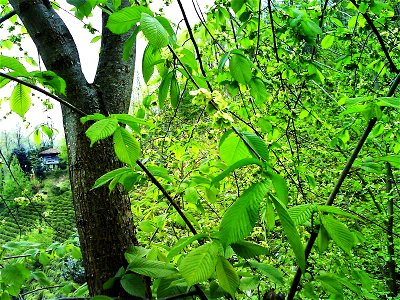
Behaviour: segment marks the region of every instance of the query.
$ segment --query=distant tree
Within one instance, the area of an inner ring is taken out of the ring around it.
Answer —
[[[19,164],[21,168],[25,173],[30,174],[32,170],[32,165],[30,157],[29,152],[24,145],[20,144],[21,145],[17,145],[17,147],[13,149],[12,154],[14,156],[18,159]]]

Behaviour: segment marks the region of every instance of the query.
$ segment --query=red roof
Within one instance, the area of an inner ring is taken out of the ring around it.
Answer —
[[[50,148],[51,149],[49,149],[42,151],[38,154],[39,156],[52,155],[59,155],[61,152],[59,150]]]

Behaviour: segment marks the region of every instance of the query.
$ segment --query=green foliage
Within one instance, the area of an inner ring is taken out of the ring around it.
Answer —
[[[229,209],[225,212],[220,224],[220,236],[222,243],[226,246],[232,243],[238,242],[244,239],[252,230],[258,218],[258,215],[260,204],[268,191],[268,184],[264,181],[254,184],[241,195]]]
[[[182,275],[189,287],[190,286],[205,281],[211,277],[215,271],[215,269],[217,262],[218,247],[215,243],[211,242],[203,245],[189,252],[189,254],[183,258],[179,266],[179,271]]]
[[[97,3],[109,14],[107,29],[116,34],[131,32],[124,48],[124,60],[131,54],[138,33],[142,32],[148,42],[142,61],[143,78],[147,86],[134,108],[135,114],[93,115],[82,118],[82,122],[92,122],[86,133],[92,145],[112,136],[117,157],[127,166],[109,172],[97,179],[93,189],[108,184],[110,192],[120,183],[131,195],[133,212],[137,223],[137,237],[143,247],[134,247],[125,254],[129,265],[107,282],[107,289],[118,283],[132,296],[145,297],[141,274],[153,278],[152,293],[160,299],[194,290],[191,286],[197,284],[209,298],[235,297],[239,299],[266,298],[275,289],[286,293],[290,288],[296,267],[300,267],[303,274],[295,297],[303,299],[330,298],[334,299],[379,298],[388,294],[386,262],[397,257],[386,252],[387,240],[392,235],[397,245],[399,240],[387,227],[386,207],[397,195],[395,190],[384,192],[386,183],[399,181],[399,97],[387,97],[387,90],[398,73],[389,65],[399,63],[398,53],[393,50],[399,44],[397,15],[389,2],[357,3],[358,7],[349,2],[328,3],[325,8],[320,3],[295,1],[290,3],[275,1],[268,3],[251,0],[216,1],[204,14],[204,25],[192,25],[193,41],[187,31],[144,6],[120,7],[121,1],[71,1],[79,18],[88,17]],[[15,76],[26,78],[61,93],[66,87],[56,74],[28,72],[17,59],[1,56],[0,67]],[[376,124],[364,144],[332,204],[328,199],[346,162],[371,118]],[[23,116],[29,107],[29,90],[23,95],[14,91],[13,110]],[[166,191],[198,233],[190,235],[187,224],[165,199]],[[159,183],[156,188],[134,164],[140,158]],[[39,263],[45,267],[53,263],[53,256],[39,249]],[[304,244],[318,233],[317,239],[306,258]],[[2,186],[4,192],[14,191],[10,184],[5,173]],[[80,258],[79,248],[72,248],[71,257]],[[46,282],[40,273],[32,273],[36,281]],[[388,180],[387,163],[393,168],[393,178]],[[49,134],[45,127],[40,127],[36,135]],[[1,80],[0,87],[8,84],[8,80]],[[17,293],[12,287],[8,294]]]

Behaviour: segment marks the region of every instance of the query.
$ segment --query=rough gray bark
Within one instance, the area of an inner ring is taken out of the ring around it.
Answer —
[[[90,294],[105,294],[115,296],[121,295],[118,287],[112,290],[103,291],[102,285],[108,278],[112,277],[125,262],[123,255],[128,246],[137,243],[128,196],[120,189],[110,194],[107,188],[91,190],[95,180],[105,173],[120,166],[115,156],[111,140],[103,141],[91,147],[85,133],[85,128],[78,120],[82,117],[68,108],[63,107],[63,116],[70,166],[70,177],[78,230]],[[97,112],[103,113],[127,113],[131,95],[134,70],[134,54],[125,63],[122,59],[123,43],[130,35],[114,36],[105,27],[107,15],[103,14],[103,34],[99,64],[94,83],[90,85],[86,80],[82,71],[78,52],[72,36],[63,21],[51,7],[46,6],[44,0],[9,0],[11,4],[26,28],[34,42],[47,69],[54,71],[67,82],[66,100],[78,108],[89,114]],[[128,5],[129,1],[123,1],[123,5]]]

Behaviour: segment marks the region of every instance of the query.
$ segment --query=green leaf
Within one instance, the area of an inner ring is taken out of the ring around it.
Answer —
[[[321,42],[321,47],[322,49],[326,49],[331,47],[335,39],[335,37],[331,35],[326,35]]]
[[[352,247],[354,246],[354,237],[350,230],[348,229],[346,225],[339,221],[334,219],[331,215],[322,215],[321,220],[324,227],[327,231],[334,242],[345,252],[350,255]]]
[[[180,96],[180,91],[178,82],[176,78],[175,73],[171,79],[170,86],[170,96],[171,104],[173,108],[177,108]]]
[[[380,106],[388,107],[392,107],[395,108],[400,109],[400,98],[390,97],[379,97],[377,98],[378,102],[376,104]]]
[[[119,129],[118,122],[116,119],[108,118],[107,119],[103,119],[91,125],[86,132],[86,136],[90,139],[91,143],[90,146],[91,146],[96,142],[102,139],[104,139],[114,134],[118,127]]]
[[[329,235],[323,225],[321,225],[318,233],[317,240],[318,249],[320,253],[322,253],[328,248],[329,242]]]
[[[331,293],[343,296],[343,287],[342,285],[333,274],[328,273],[324,272],[324,273],[317,277],[316,279],[320,281],[325,289]]]
[[[221,173],[215,177],[213,179],[211,183],[213,185],[217,184],[218,183],[226,177],[232,172],[241,167],[253,164],[256,164],[262,168],[265,167],[259,159],[251,158],[246,158],[236,162],[230,166],[225,170]]]
[[[223,54],[220,61],[218,65],[218,71],[221,72],[222,72],[222,70],[226,63],[230,55],[230,52],[227,52]]]
[[[286,182],[286,180],[281,176],[272,171],[267,173],[269,175],[273,185],[275,189],[276,194],[278,198],[281,202],[283,204],[286,206],[288,202],[288,188]]]
[[[59,77],[55,72],[51,71],[33,71],[35,72],[30,72],[30,75],[34,77],[43,85],[48,86],[54,89],[57,93],[65,95],[66,85],[66,83],[63,78]]]
[[[224,214],[220,226],[220,235],[221,241],[225,247],[230,244],[238,242],[250,234],[258,218],[259,207],[261,202],[268,191],[268,185],[265,180],[262,182],[256,183],[246,190]]]
[[[13,296],[17,296],[20,292],[22,286],[26,279],[28,279],[30,275],[30,271],[21,264],[19,263],[14,263],[16,264],[11,264],[4,267],[1,271],[1,275],[2,283],[6,285],[7,286],[8,284],[8,290],[9,294]]]
[[[274,267],[270,266],[266,264],[253,261],[249,261],[251,267],[256,269],[260,272],[265,275],[275,283],[279,285],[283,285],[284,281],[283,280],[283,275],[281,271]]]
[[[124,61],[128,61],[132,54],[133,50],[136,40],[137,34],[141,31],[141,27],[140,26],[136,26],[130,37],[126,40],[123,46],[123,52],[122,57]]]
[[[115,131],[113,137],[114,149],[117,156],[121,161],[131,166],[134,166],[136,162],[140,155],[140,145],[138,141],[134,138],[132,134],[122,127],[118,127]]]
[[[227,292],[234,298],[235,296],[236,290],[238,289],[240,282],[239,277],[233,267],[225,257],[218,255],[217,257],[216,272],[218,281],[221,287]]]
[[[268,92],[264,83],[260,78],[256,77],[253,77],[249,83],[250,89],[250,93],[251,95],[255,100],[257,104],[265,103],[267,99],[268,93]]]
[[[95,189],[105,184],[113,179],[118,176],[120,176],[124,174],[134,172],[129,168],[124,167],[122,168],[116,169],[109,172],[103,175],[99,178],[96,181],[92,189]]]
[[[80,118],[81,123],[84,124],[88,121],[96,121],[101,120],[107,118],[104,115],[99,113],[95,113],[95,114],[82,117],[83,118]]]
[[[272,198],[280,220],[282,224],[285,233],[288,240],[291,245],[297,260],[299,266],[302,271],[305,272],[305,262],[306,264],[305,257],[304,248],[302,243],[298,232],[293,221],[287,211],[284,205],[278,200],[273,197]]]
[[[121,285],[126,292],[133,296],[140,297],[141,299],[145,299],[145,288],[144,284],[143,279],[142,277],[136,274],[127,274],[122,277],[120,281]]]
[[[135,117],[131,115],[127,114],[111,114],[110,117],[118,120],[118,122],[125,124],[131,127],[131,128],[138,124],[149,126],[150,124],[151,123],[141,118]]]
[[[348,217],[359,219],[357,216],[351,213],[346,212],[341,209],[337,207],[324,205],[318,205],[317,207],[318,211],[327,213],[331,213]]]
[[[25,114],[29,109],[31,105],[31,97],[30,99],[31,90],[30,88],[26,86],[21,84],[17,84],[13,90],[13,91],[10,97],[10,106],[11,110],[19,115],[23,118]]]
[[[158,91],[158,95],[159,105],[160,109],[163,109],[164,107],[165,100],[167,97],[170,86],[171,80],[172,80],[173,72],[169,72],[163,79],[160,84]]]
[[[170,21],[168,19],[161,16],[156,16],[156,18],[168,33],[169,37],[170,37],[170,41],[171,43],[175,43],[176,41],[176,37],[175,32],[171,25]]]
[[[163,48],[169,44],[169,34],[163,26],[157,19],[146,13],[142,13],[140,21],[142,31],[151,46],[155,49]]]
[[[269,160],[269,150],[267,145],[264,140],[254,133],[246,132],[241,132],[241,134],[246,141],[249,145],[256,153],[260,157],[264,160],[267,161]]]
[[[142,60],[142,70],[143,78],[146,84],[150,79],[151,77],[154,72],[154,63],[160,59],[161,57],[158,49],[154,50],[152,46],[148,44],[145,49]]]
[[[18,61],[18,59],[11,57],[0,55],[0,69],[2,69],[7,68],[16,72],[17,74],[15,75],[28,76],[29,74],[23,64]]]
[[[251,155],[247,147],[241,139],[236,135],[230,133],[232,132],[227,132],[221,139],[219,146],[219,152],[220,158],[224,161],[229,165],[232,165],[237,162],[243,159],[251,157]]]
[[[377,161],[384,161],[389,163],[393,166],[397,168],[400,168],[400,155],[391,155],[387,156],[384,156],[376,158]]]
[[[244,56],[240,54],[233,54],[230,60],[229,65],[230,72],[233,78],[240,83],[244,84],[249,83],[252,78],[251,66],[251,62]]]
[[[171,276],[177,274],[177,270],[172,266],[160,261],[146,259],[144,258],[137,257],[132,259],[127,268],[127,269],[136,273],[154,278],[159,278]]]
[[[167,259],[171,259],[179,253],[185,248],[189,245],[193,243],[194,241],[203,239],[204,238],[208,235],[205,234],[196,234],[196,235],[189,237],[182,238],[178,240],[175,244],[170,250],[167,256]]]
[[[248,241],[241,241],[236,243],[232,243],[231,246],[233,250],[237,255],[246,259],[252,258],[256,256],[263,255],[270,253],[268,249]]]
[[[245,0],[232,0],[231,2],[231,6],[233,10],[235,13],[239,11],[241,9],[245,2]]]
[[[182,260],[179,267],[179,270],[183,277],[186,281],[189,286],[205,281],[213,275],[217,261],[218,248],[215,243],[207,243],[193,250],[186,256]]]
[[[141,13],[145,13],[151,16],[153,13],[148,8],[140,6],[135,6],[131,7],[126,7],[118,11],[111,14],[108,19],[106,27],[115,34],[122,34],[128,32],[136,23],[140,21],[142,16]]]
[[[302,205],[297,205],[288,209],[288,212],[295,225],[299,225],[311,220],[311,217],[314,210],[315,206],[314,204],[304,204]]]
[[[94,300],[113,300],[113,298],[106,296],[102,295],[99,295],[95,296],[89,299]]]

